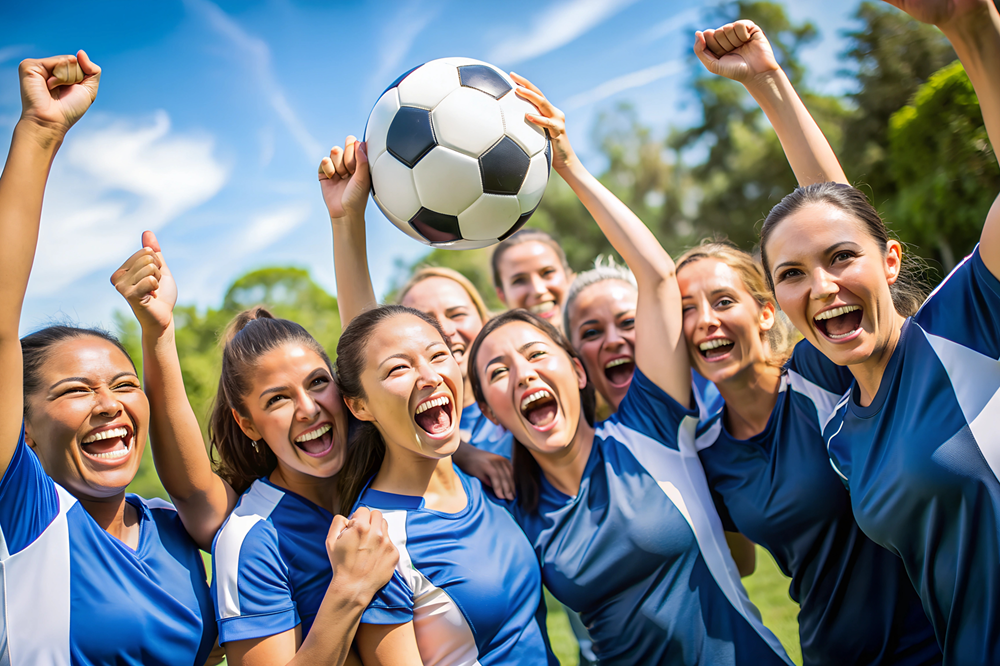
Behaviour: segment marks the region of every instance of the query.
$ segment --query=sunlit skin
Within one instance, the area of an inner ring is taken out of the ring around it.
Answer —
[[[255,365],[249,392],[243,399],[244,416],[234,411],[234,416],[247,436],[269,447],[278,459],[278,465],[270,478],[276,484],[308,496],[315,493],[302,491],[301,487],[315,487],[318,479],[326,480],[338,473],[342,467],[345,455],[347,436],[347,412],[325,361],[315,351],[300,343],[290,342],[261,355]],[[330,425],[327,433],[306,444],[297,444],[295,440]],[[316,489],[324,506],[331,502],[332,485],[328,483],[319,484],[327,490]]]
[[[558,328],[562,327],[562,307],[573,276],[568,275],[555,251],[544,242],[528,241],[512,246],[504,252],[498,265],[501,285],[497,292],[501,300],[511,309],[522,308],[533,312]]]
[[[40,369],[39,390],[26,398],[29,412],[25,425],[26,441],[36,452],[46,473],[80,500],[98,502],[116,498],[134,478],[138,470],[148,433],[149,405],[132,364],[123,352],[108,341],[92,336],[67,339],[52,346]],[[93,434],[122,427],[129,431],[125,439],[112,438],[86,445],[82,442]],[[128,448],[128,455],[110,460],[95,457],[90,454],[123,449]]]
[[[415,284],[403,297],[401,304],[423,312],[435,318],[441,326],[450,344],[452,353],[459,364],[463,379],[465,401],[462,407],[466,407],[475,400],[468,382],[468,360],[466,354],[482,328],[484,323],[469,295],[463,287],[453,280],[443,277],[429,277]]]
[[[878,388],[882,373],[896,345],[904,318],[895,311],[889,288],[898,278],[902,253],[900,244],[892,239],[882,248],[865,230],[861,221],[828,204],[812,204],[787,217],[770,233],[766,249],[778,304],[806,338],[838,365],[849,366],[858,379],[863,404],[869,404]],[[849,305],[860,306],[862,315],[854,332],[836,340],[826,333],[815,317],[823,312]]]
[[[603,280],[587,287],[576,295],[569,313],[569,336],[572,344],[582,358],[583,364],[597,391],[617,410],[631,383],[635,365],[635,319],[637,299],[636,287],[619,280]],[[609,368],[608,363],[620,363]]]

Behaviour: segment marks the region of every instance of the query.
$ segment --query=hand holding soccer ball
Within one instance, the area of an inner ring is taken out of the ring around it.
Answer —
[[[331,219],[336,219],[348,216],[363,220],[370,186],[369,166],[365,146],[353,136],[348,136],[345,140],[344,148],[337,146],[331,149],[329,157],[324,157],[320,165],[318,174],[322,191]]]

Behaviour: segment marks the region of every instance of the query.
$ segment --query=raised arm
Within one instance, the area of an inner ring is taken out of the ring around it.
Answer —
[[[512,74],[518,85],[517,94],[533,103],[539,111],[538,115],[528,114],[527,119],[546,130],[551,138],[553,150],[553,167],[570,186],[593,217],[604,234],[635,275],[638,287],[636,330],[636,365],[658,386],[683,405],[690,404],[691,384],[690,363],[683,335],[680,297],[673,261],[653,234],[631,210],[587,171],[575,154],[566,134],[564,114],[547,100],[538,88],[522,77]]]
[[[37,60],[24,60],[19,67],[22,113],[15,127],[7,161],[0,179],[0,376],[3,380],[0,384],[0,478],[6,471],[18,442],[23,414],[23,369],[19,335],[20,314],[37,243],[44,191],[51,164],[68,130],[86,111],[96,97],[101,71],[81,50],[76,56],[60,56]]]
[[[344,148],[334,147],[328,157],[323,158],[319,168],[319,178],[324,199],[330,215],[333,234],[333,251],[337,289],[338,308],[342,324],[345,328],[356,316],[367,310],[377,306],[369,272],[366,250],[365,209],[371,182],[367,157],[364,145],[353,136],[347,136]]]
[[[830,145],[774,57],[772,49],[761,29],[751,21],[741,20],[716,29],[696,32],[694,52],[702,63],[710,72],[742,83],[765,113],[776,133],[800,186],[823,182],[847,183],[847,179]]]
[[[151,417],[150,438],[154,462],[160,479],[171,498],[187,531],[201,548],[209,551],[215,535],[235,505],[237,496],[232,487],[213,472],[199,425],[186,393],[176,346],[174,323],[172,315],[177,296],[176,284],[166,263],[155,235],[147,230],[142,237],[143,248],[129,258],[112,276],[111,281],[126,300],[141,325],[144,381],[144,388],[150,404]]]

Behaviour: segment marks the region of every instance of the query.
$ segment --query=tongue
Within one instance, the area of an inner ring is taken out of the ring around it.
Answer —
[[[632,378],[634,370],[634,363],[625,363],[605,369],[605,374],[612,384],[620,386],[625,384]]]
[[[856,310],[827,320],[826,328],[827,334],[832,335],[841,336],[849,333],[855,330],[860,323],[861,315],[861,310]]]
[[[415,419],[418,425],[427,432],[433,435],[439,435],[446,431],[451,425],[451,420],[450,411],[441,406],[435,406],[415,416]]]
[[[556,416],[557,407],[554,400],[546,400],[544,404],[533,408],[528,411],[526,415],[529,422],[536,426],[540,426],[548,424]]]
[[[298,443],[301,448],[307,452],[313,454],[317,454],[323,452],[329,447],[332,430],[319,437],[305,442]]]
[[[711,358],[728,353],[731,349],[733,345],[731,344],[726,344],[715,348],[708,350],[704,354],[706,358]]]
[[[83,445],[84,450],[91,455],[111,452],[125,449],[124,440],[120,437],[115,437],[88,443]]]

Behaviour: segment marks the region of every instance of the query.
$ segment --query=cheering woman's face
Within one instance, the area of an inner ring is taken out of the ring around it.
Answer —
[[[500,297],[510,309],[520,308],[528,310],[558,327],[562,326],[562,306],[571,281],[556,252],[547,244],[536,241],[526,241],[513,246],[504,252],[498,264],[501,287],[498,291]]]
[[[75,496],[90,499],[101,499],[119,494],[134,478],[138,470],[147,436],[149,419],[149,405],[131,362],[116,345],[95,336],[85,335],[55,343],[49,350],[39,370],[39,390],[26,397],[28,414],[25,424],[27,442],[34,449],[47,473]]]
[[[898,278],[901,260],[901,245],[893,240],[882,246],[867,233],[861,221],[829,204],[819,203],[806,206],[779,223],[769,235],[766,249],[776,296],[780,306],[806,338],[838,365],[850,365],[864,362],[886,349],[902,320],[893,305],[889,286]]]
[[[312,477],[329,478],[340,472],[344,460],[348,426],[346,409],[335,385],[329,368],[323,358],[308,346],[298,342],[289,342],[261,355],[257,361],[250,384],[250,393],[242,398],[247,417],[235,416],[248,437],[269,447],[278,459],[283,475],[295,472]]]
[[[401,447],[426,458],[442,458],[453,454],[460,442],[459,418],[463,400],[463,378],[458,364],[441,335],[433,326],[413,315],[401,314],[381,322],[373,331],[365,349],[366,364],[360,379],[367,398],[352,401],[351,409],[359,419],[374,422],[387,445]]]
[[[450,344],[452,353],[459,364],[463,377],[467,376],[468,363],[466,355],[483,326],[483,320],[469,295],[462,286],[453,280],[443,277],[429,277],[415,284],[402,299],[401,304],[423,312],[435,318],[442,328]]]
[[[743,371],[757,363],[766,362],[769,354],[769,345],[766,339],[767,332],[774,324],[774,310],[771,304],[760,305],[746,288],[738,272],[723,261],[709,256],[686,265],[678,272],[677,279],[682,298],[683,326],[690,357],[696,370],[708,380],[718,384],[739,376]]]
[[[483,340],[474,360],[485,400],[493,417],[513,434],[514,438],[530,449],[543,454],[554,453],[570,445],[575,437],[582,415],[580,392],[586,385],[587,377],[582,364],[571,357],[547,335],[532,325],[521,321],[513,321],[494,330]]]
[[[603,280],[587,287],[578,293],[572,304],[568,319],[570,329],[567,333],[573,346],[581,356],[584,366],[596,389],[616,410],[627,392],[633,377],[635,366],[635,322],[637,295],[635,287],[619,280]]]

